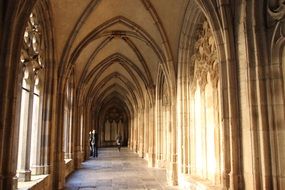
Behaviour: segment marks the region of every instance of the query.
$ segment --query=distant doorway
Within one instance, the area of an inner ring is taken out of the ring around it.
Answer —
[[[105,113],[102,121],[101,127],[102,125],[101,132],[102,132],[101,137],[101,146],[104,147],[109,147],[116,146],[116,139],[118,135],[121,135],[122,139],[122,146],[127,146],[128,142],[128,122],[125,111],[117,107],[110,107]]]

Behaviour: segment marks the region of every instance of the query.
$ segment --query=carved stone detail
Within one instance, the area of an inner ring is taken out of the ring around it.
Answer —
[[[268,12],[269,14],[274,20],[279,21],[283,20],[285,17],[285,0],[279,0],[275,1],[271,0],[268,5]]]
[[[105,121],[107,121],[107,119],[110,123],[114,121],[117,123],[120,121],[124,122],[126,119],[126,117],[122,110],[119,109],[115,107],[111,107],[113,108],[110,108],[107,112],[105,116]]]
[[[43,54],[43,50],[42,52],[43,47],[41,29],[36,16],[35,13],[31,13],[30,17],[25,30],[24,35],[23,47],[21,51],[21,54],[20,61],[23,65],[24,68],[27,67],[29,71],[29,72],[33,72],[33,75],[38,75],[41,69],[42,71],[43,67],[43,58],[42,60]]]
[[[216,84],[219,79],[219,70],[217,58],[217,49],[213,34],[212,33],[211,29],[207,21],[203,21],[202,27],[197,30],[197,39],[194,46],[194,53],[191,58],[191,64],[194,65],[194,75],[192,84],[191,91],[193,94],[195,92],[197,81],[199,85],[202,91],[203,91],[205,87],[208,82],[207,79],[207,74],[209,73],[211,77],[211,80],[213,80],[213,84]]]
[[[285,0],[269,0],[267,8],[268,15],[267,16],[267,23],[268,27],[272,29],[272,36],[270,37],[271,41],[270,50],[271,57],[271,61],[277,61],[274,59],[280,59],[280,52],[279,54],[280,48],[284,42],[285,38]]]
[[[165,80],[163,81],[162,92],[162,105],[164,106],[168,106],[169,104],[169,98],[168,91],[168,87]]]

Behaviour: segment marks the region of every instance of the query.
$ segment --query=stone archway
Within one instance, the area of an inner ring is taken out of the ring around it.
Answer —
[[[188,189],[191,185],[200,186],[207,188],[211,186],[217,189],[228,188],[234,188],[238,186],[238,175],[240,171],[240,163],[235,159],[239,159],[239,142],[238,137],[239,133],[237,117],[238,104],[236,97],[237,84],[235,78],[235,61],[230,58],[235,56],[234,51],[230,50],[233,43],[232,32],[220,27],[231,23],[220,23],[220,13],[213,9],[215,2],[209,2],[199,1],[193,2],[189,1],[185,15],[180,40],[180,44],[178,72],[178,99],[177,106],[178,110],[177,117],[179,129],[178,133],[182,138],[178,142],[178,147],[182,147],[178,152],[178,167],[180,176],[179,183],[184,184]],[[221,7],[220,12],[224,11],[229,7]],[[230,134],[236,134],[229,138]]]
[[[121,108],[115,105],[101,111],[99,116],[103,118],[99,120],[100,124],[99,125],[100,129],[99,131],[103,134],[99,134],[101,138],[99,143],[101,147],[109,146],[113,146],[117,145],[115,143],[117,135],[120,134],[122,137],[122,146],[127,146],[128,142],[128,120],[126,112]]]

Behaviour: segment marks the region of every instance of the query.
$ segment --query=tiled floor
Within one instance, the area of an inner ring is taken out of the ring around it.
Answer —
[[[147,168],[147,162],[143,159],[138,157],[138,155],[129,151],[127,148],[122,148],[120,153],[116,148],[105,148],[103,149],[99,149],[99,154],[98,158],[94,158],[87,161],[82,164],[81,168],[72,173],[68,178],[64,188],[67,190],[91,190],[96,189],[107,190],[134,189],[138,190],[140,189],[163,190],[177,190],[179,187],[167,186],[166,179],[165,170],[163,169]]]

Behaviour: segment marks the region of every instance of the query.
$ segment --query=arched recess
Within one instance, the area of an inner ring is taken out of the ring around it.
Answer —
[[[157,76],[156,99],[156,105],[155,111],[156,115],[155,126],[155,151],[156,159],[155,163],[157,167],[166,168],[168,181],[172,184],[177,184],[177,169],[176,162],[177,158],[176,147],[177,146],[176,141],[176,137],[175,118],[173,122],[173,116],[175,116],[175,110],[173,110],[174,101],[174,97],[172,96],[171,87],[168,76],[164,72],[164,71],[161,67]]]
[[[17,158],[20,154],[25,152],[22,159],[18,159],[18,165],[25,165],[23,178],[19,177],[19,181],[26,181],[30,180],[31,169],[34,175],[45,174],[54,174],[50,169],[52,160],[51,151],[52,153],[51,140],[52,124],[54,116],[52,112],[53,108],[53,96],[55,79],[55,72],[54,57],[53,40],[52,25],[50,5],[49,2],[39,0],[37,1],[28,1],[10,2],[6,4],[7,6],[5,29],[3,32],[4,36],[4,40],[1,45],[6,47],[5,56],[1,55],[1,60],[6,64],[0,64],[7,68],[0,70],[4,71],[5,81],[1,91],[8,99],[4,101],[10,105],[1,105],[1,121],[5,122],[3,126],[9,126],[8,130],[4,129],[1,135],[5,135],[1,139],[1,149],[6,151],[5,156],[0,155],[1,165],[1,180],[0,189],[11,189],[16,188],[17,184],[16,169],[17,171]],[[28,111],[25,113],[21,109],[25,101],[23,93],[25,87],[28,87],[26,93]],[[26,123],[27,133],[23,136],[23,123]],[[24,146],[20,146],[22,139],[18,138],[24,136],[26,144]],[[0,97],[2,103],[4,99]],[[22,122],[24,117],[26,122]],[[26,160],[25,164],[21,160]],[[53,176],[50,181],[54,181]],[[26,82],[30,82],[28,86]]]
[[[108,97],[111,95],[114,97],[119,98],[124,104],[122,105],[126,105],[128,109],[128,110],[132,111],[129,113],[134,113],[135,110],[139,108],[137,97],[133,92],[122,86],[117,84],[110,86],[102,91],[103,92],[99,92],[99,96],[98,97],[94,96],[91,102],[92,111],[98,113],[101,105],[106,99]]]
[[[142,9],[148,13],[155,24],[149,26],[153,28],[145,28],[129,19],[122,16],[117,16],[112,18],[95,28],[88,27],[90,32],[85,36],[86,33],[79,30],[79,25],[83,26],[89,15],[92,9],[96,10],[96,6],[97,2],[103,3],[103,1],[97,1],[90,2],[90,8],[86,8],[81,17],[76,24],[70,38],[70,41],[67,43],[63,52],[59,73],[60,78],[59,91],[63,86],[73,68],[77,69],[78,65],[84,64],[88,67],[80,68],[84,71],[79,74],[79,87],[76,91],[76,100],[81,100],[77,103],[84,108],[86,115],[85,121],[88,123],[91,121],[93,116],[89,114],[92,106],[89,104],[95,99],[91,96],[97,96],[98,89],[97,83],[101,80],[97,80],[100,74],[91,74],[90,70],[97,64],[96,59],[92,62],[97,53],[110,42],[120,39],[124,40],[131,49],[136,53],[138,61],[134,64],[139,64],[144,61],[137,48],[142,45],[151,49],[155,61],[147,63],[152,65],[155,71],[154,78],[156,77],[156,69],[160,67],[165,76],[165,80],[168,85],[169,95],[171,99],[169,106],[171,120],[169,119],[171,129],[171,148],[166,148],[172,152],[167,155],[171,162],[169,171],[171,171],[169,176],[175,180],[176,176],[176,162],[177,158],[176,149],[176,130],[175,126],[176,110],[175,102],[176,98],[176,71],[174,67],[172,53],[168,40],[161,21],[151,1],[146,0],[142,0]],[[140,99],[138,108],[134,114],[133,122],[137,126],[141,126],[140,131],[135,133],[143,134],[136,141],[135,149],[140,151],[143,155],[144,149],[149,145],[143,139],[147,133],[145,126],[150,122],[154,122],[155,118],[150,121],[148,115],[152,115],[148,111],[149,108],[154,113],[154,102],[155,90],[149,75],[141,69],[143,75],[138,77],[135,67],[126,67],[126,71],[128,68],[135,76],[128,80],[136,87],[135,98]],[[125,31],[112,31],[116,24],[120,25],[120,29],[123,27]],[[80,60],[82,53],[82,57],[87,58],[87,62]],[[150,152],[154,158],[154,146]],[[99,43],[98,47],[90,46],[95,44]],[[154,144],[153,139],[151,144]],[[159,35],[153,35],[154,33]],[[128,65],[124,63],[122,65]]]
[[[133,84],[131,81],[121,74],[117,72],[115,72],[111,74],[102,79],[97,85],[94,85],[94,89],[93,87],[88,93],[88,97],[96,98],[104,88],[111,88],[106,85],[118,84],[118,82],[121,82],[122,84],[129,93],[134,97],[137,97],[133,99],[137,101],[135,102],[141,107],[143,106],[141,102],[145,101],[144,100],[141,86]],[[139,102],[138,101],[138,100],[142,100]],[[133,79],[136,80],[136,78]]]
[[[173,61],[169,50],[167,55],[163,54],[162,50],[159,47],[147,32],[143,30],[140,26],[125,18],[121,16],[117,16],[105,22],[97,27],[85,37],[70,55],[70,57],[67,62],[67,56],[65,56],[66,61],[64,61],[65,64],[61,66],[60,72],[60,76],[66,76],[62,73],[69,73],[72,66],[80,54],[86,46],[98,38],[102,37],[102,32],[105,36],[104,31],[114,25],[119,23],[124,25],[132,30],[135,29],[135,33],[130,34],[126,31],[115,31],[107,35],[111,35],[110,40],[115,37],[122,37],[130,45],[135,52],[136,48],[132,45],[128,39],[127,40],[128,35],[134,36],[138,39],[146,41],[150,46],[159,59],[163,69],[165,70],[165,74],[170,76],[166,78],[173,78],[169,82],[170,85],[171,81],[175,81],[174,69],[168,69],[173,67],[169,65],[167,69],[165,65],[169,64],[171,65]],[[175,95],[175,83],[171,84],[172,88],[171,92]],[[148,1],[147,5],[150,10],[150,4]],[[95,49],[94,53],[95,55],[97,51]],[[84,71],[82,76],[86,74]],[[107,43],[110,41],[108,40],[105,42]],[[90,64],[88,62],[87,66]],[[101,49],[100,47],[98,51]],[[150,85],[151,87],[151,82]]]
[[[145,98],[148,98],[150,95],[148,87],[149,81],[136,65],[129,60],[128,58],[121,54],[115,53],[108,57],[98,64],[88,74],[85,80],[88,81],[89,85],[84,84],[86,88],[81,88],[79,92],[80,96],[80,101],[84,101],[88,106],[90,105],[89,101],[91,100],[91,110],[96,107],[101,107],[101,103],[109,93],[119,90],[121,92],[116,94],[119,96],[122,102],[129,101],[131,100],[132,102],[128,107],[132,106],[130,117],[128,117],[129,135],[129,141],[128,143],[130,147],[135,147],[137,151],[139,146],[142,153],[142,140],[138,141],[138,134],[144,129],[142,124],[139,132],[137,128],[138,124],[137,123],[139,121],[133,122],[132,118],[136,117],[137,110],[143,110],[145,102]],[[92,117],[96,120],[92,122],[90,121],[94,119],[88,120],[95,125],[101,125],[100,120],[103,116],[97,120],[95,119],[104,112],[100,111],[92,112]],[[107,74],[109,69],[116,63],[121,66],[124,70],[112,71],[109,75],[103,74],[106,72]],[[130,127],[131,123],[135,123],[134,127]],[[128,77],[123,75],[125,71],[128,75]],[[135,136],[133,135],[131,136],[132,132],[132,129]],[[140,145],[136,144],[140,141]]]
[[[143,92],[146,92],[150,97],[148,90],[143,91],[145,90],[144,89],[147,85],[147,81],[142,72],[136,67],[134,63],[128,61],[128,59],[121,55],[115,54],[114,54],[109,57],[103,60],[103,62],[99,64],[91,71],[89,76],[88,79],[89,80],[91,84],[86,92],[82,91],[81,93],[82,93],[81,99],[85,99],[84,98],[94,94],[99,94],[95,92],[97,91],[101,88],[107,84],[105,83],[109,81],[113,78],[117,78],[123,80],[127,88],[131,88],[142,98],[140,99],[144,99],[143,94]],[[133,82],[129,81],[120,71],[114,72],[103,79],[101,79],[101,81],[98,85],[98,80],[104,72],[105,71],[113,65],[115,61],[124,68],[131,77],[131,78]]]
[[[285,135],[283,131],[280,127],[284,124],[285,106],[285,35],[285,14],[284,16],[285,6],[283,1],[279,1],[267,0],[267,6],[264,6],[262,10],[268,13],[266,17],[267,36],[268,44],[269,62],[268,66],[264,69],[268,74],[266,85],[266,92],[265,92],[268,104],[268,124],[264,122],[265,123],[263,128],[261,128],[267,132],[263,134],[264,138],[262,146],[263,150],[267,155],[263,160],[264,164],[261,170],[264,176],[270,176],[266,178],[262,176],[261,180],[263,187],[270,189],[283,189],[285,186],[283,170],[285,166],[283,150],[285,145],[283,140]],[[259,14],[257,9],[255,14]],[[264,56],[263,52],[261,52],[261,56]],[[266,129],[270,132],[268,133]]]
[[[95,126],[99,128],[99,133],[101,130],[101,139],[99,138],[100,142],[100,146],[112,146],[116,145],[115,142],[117,136],[119,133],[122,137],[122,143],[123,147],[128,145],[129,131],[129,121],[130,115],[129,110],[125,103],[121,100],[120,101],[120,96],[111,94],[108,98],[107,96],[104,101],[100,107],[98,114],[94,114],[95,118],[95,123],[94,121]]]
[[[105,22],[97,27],[85,37],[70,55],[70,58],[65,63],[65,65],[61,65],[61,72],[63,77],[63,73],[68,73],[75,62],[77,58],[84,49],[89,43],[91,43],[98,38],[102,37],[102,33],[107,29],[112,26],[119,23],[122,24],[127,27],[131,30],[135,29],[136,33],[132,33],[136,38],[141,40],[146,41],[147,45],[148,43],[152,49],[159,59],[161,63],[168,64],[170,64],[169,63],[162,51],[149,34],[140,27],[140,26],[126,18],[121,16],[117,16]],[[110,34],[110,35],[114,37],[120,36],[124,37],[130,35],[129,32],[125,31],[116,31]],[[171,60],[171,57],[167,59]]]
[[[137,97],[133,92],[126,88],[119,85],[114,85],[105,89],[103,92],[99,92],[99,97],[94,97],[92,104],[92,112],[94,119],[93,123],[97,126],[102,126],[102,119],[104,119],[102,114],[105,110],[106,111],[105,107],[109,107],[112,102],[113,99],[118,100],[116,106],[117,106],[125,112],[126,116],[126,124],[128,128],[128,133],[129,140],[128,144],[132,144],[131,143],[133,136],[131,136],[131,130],[136,130],[137,132],[137,128],[133,129],[135,128],[130,123],[136,112],[135,110],[138,110],[138,102]]]
[[[102,42],[98,46],[92,53],[88,60],[86,66],[85,64],[81,77],[80,75],[80,80],[79,87],[81,87],[82,83],[88,81],[88,78],[90,78],[90,75],[96,71],[98,66],[94,67],[88,74],[88,71],[94,60],[99,52],[103,50],[107,44],[111,42],[114,38],[120,38],[124,41],[125,41],[135,54],[143,67],[144,72],[145,74],[144,78],[146,78],[148,82],[148,86],[153,84],[153,80],[149,70],[143,56],[134,43],[128,36],[129,35],[131,36],[130,32],[124,31],[114,31],[112,32],[106,32],[103,34],[107,33],[108,37]],[[120,53],[117,52],[107,58],[110,62],[110,59],[113,60],[119,59],[126,63],[132,67],[137,71],[138,71],[138,66],[133,64],[128,58]],[[104,60],[100,62],[107,62],[107,60]],[[75,62],[79,57],[76,57]]]
[[[114,53],[103,60],[90,71],[84,78],[83,83],[87,83],[88,81],[92,81],[91,78],[95,76],[94,80],[98,79],[98,78],[102,72],[108,68],[112,64],[115,62],[117,62],[121,65],[127,70],[132,72],[128,72],[130,73],[135,72],[139,77],[145,84],[146,85],[150,85],[152,80],[151,78],[147,78],[143,73],[138,67],[138,66],[125,56],[119,53]]]
[[[63,146],[64,158],[66,161],[74,158],[74,148],[73,144],[74,140],[74,134],[76,134],[73,127],[74,117],[75,117],[75,113],[74,106],[75,108],[74,101],[75,90],[74,81],[74,71],[73,71],[68,78],[65,88],[64,93],[64,101],[63,126]]]
[[[116,91],[112,91],[112,92],[105,96],[104,95],[104,99],[99,100],[93,103],[98,106],[92,106],[95,108],[91,111],[94,116],[94,120],[93,122],[95,126],[99,127],[99,128],[103,126],[104,118],[101,113],[103,112],[103,113],[109,108],[113,106],[117,106],[125,112],[126,116],[125,124],[128,128],[126,138],[128,145],[130,142],[131,135],[130,130],[131,124],[131,119],[133,116],[134,110],[133,103],[130,102],[133,100],[131,100],[125,96],[123,96],[121,92]]]
[[[159,167],[165,168],[170,167],[166,164],[170,163],[171,157],[171,148],[169,145],[171,142],[170,136],[171,132],[171,128],[170,123],[171,115],[170,108],[171,110],[170,104],[171,106],[170,91],[169,86],[166,80],[166,76],[164,74],[162,70],[160,70],[159,77],[158,76],[157,99],[157,114],[156,137],[157,165]]]
[[[178,147],[182,147],[178,153],[179,183],[186,188],[193,186],[201,186],[205,188],[211,186],[217,189],[230,188],[238,188],[240,169],[238,130],[239,124],[237,118],[237,88],[235,68],[233,34],[231,30],[232,25],[230,21],[226,19],[231,18],[230,7],[224,6],[217,8],[216,2],[210,2],[201,0],[193,1],[189,0],[187,6],[181,31],[179,52],[178,69],[177,115],[178,133],[181,137],[178,141]]]

